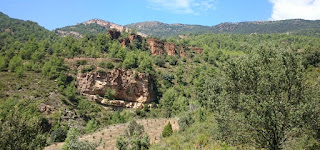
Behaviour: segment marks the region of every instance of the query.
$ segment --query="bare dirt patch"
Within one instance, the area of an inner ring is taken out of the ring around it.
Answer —
[[[91,134],[81,136],[79,139],[82,140],[87,140],[93,142],[97,142],[102,141],[99,147],[98,146],[98,150],[112,150],[117,149],[116,146],[116,140],[120,135],[124,133],[127,128],[129,123],[124,123],[126,124],[117,124],[108,126],[95,132]],[[161,139],[161,133],[164,127],[165,126],[170,122],[174,131],[175,131],[179,130],[178,121],[179,120],[171,118],[173,119],[149,119],[137,120],[137,123],[143,125],[146,133],[149,135],[150,141],[151,144],[159,142]],[[56,150],[61,149],[63,143],[56,143],[54,144],[49,146],[44,149],[46,150]]]

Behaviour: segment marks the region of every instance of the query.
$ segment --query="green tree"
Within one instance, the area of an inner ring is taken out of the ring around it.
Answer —
[[[140,126],[136,121],[131,121],[129,124],[128,128],[125,133],[125,134],[117,138],[116,145],[119,150],[145,150],[149,149],[150,143],[149,137],[148,134],[144,133],[144,128],[141,124]]]
[[[176,98],[176,94],[177,92],[172,88],[169,89],[164,93],[162,98],[160,102],[160,103],[162,107],[163,108],[167,111],[167,115],[169,118],[172,114],[173,110],[173,104]]]
[[[16,68],[23,65],[23,61],[21,57],[19,56],[14,56],[9,62],[9,67],[8,67],[10,71],[14,71],[12,72],[16,71]]]
[[[260,148],[264,147],[272,150],[281,149],[285,141],[292,136],[294,136],[296,131],[299,131],[304,124],[304,117],[308,118],[314,106],[310,105],[311,100],[305,96],[306,87],[304,85],[302,76],[303,70],[300,59],[292,52],[286,51],[281,51],[262,47],[261,49],[248,55],[229,61],[224,69],[227,79],[226,85],[225,89],[227,93],[225,106],[221,107],[220,111],[221,119],[228,118],[226,110],[230,112],[235,112],[234,118],[241,118],[232,120],[237,120],[243,123],[243,128],[248,135],[252,138],[255,145]],[[241,132],[241,130],[236,131]]]
[[[72,128],[68,131],[67,137],[64,144],[63,143],[62,150],[94,150],[98,147],[100,143],[93,143],[86,141],[78,141],[79,133],[76,129]]]
[[[38,106],[34,103],[27,101],[21,100],[21,103],[17,100],[9,98],[11,99],[6,99],[1,101],[0,108],[0,149],[27,149],[25,150],[41,149],[45,146],[46,142],[46,136],[44,133],[43,126],[41,126],[41,118],[42,118],[41,114],[38,110]]]
[[[173,133],[172,126],[170,122],[164,127],[164,128],[162,132],[162,137],[168,137],[172,135]]]
[[[0,56],[0,71],[4,70],[7,66],[7,61],[6,57]]]
[[[98,126],[98,123],[94,118],[90,120],[87,124],[85,128],[85,130],[87,134],[90,133],[91,133],[97,130]]]
[[[123,65],[126,69],[137,68],[138,66],[138,61],[137,63],[138,59],[135,53],[136,52],[129,52],[131,53],[127,53],[125,60],[123,61]]]

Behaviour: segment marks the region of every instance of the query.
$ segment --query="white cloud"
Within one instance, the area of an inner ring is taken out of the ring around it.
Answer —
[[[320,19],[320,0],[270,0],[271,3],[273,3],[273,10],[272,15],[270,19],[273,20],[293,19],[300,19],[315,20]]]
[[[162,11],[169,11],[174,13],[183,14],[193,14],[195,15],[203,13],[211,9],[214,9],[214,6],[215,0],[148,0],[150,8]]]

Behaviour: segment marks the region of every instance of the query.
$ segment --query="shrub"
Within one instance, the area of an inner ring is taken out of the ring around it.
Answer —
[[[7,64],[6,57],[0,56],[0,71],[4,70],[6,68]]]
[[[119,150],[136,149],[142,150],[147,149],[149,149],[150,143],[149,137],[148,135],[144,133],[144,128],[141,124],[140,126],[136,121],[131,121],[129,124],[128,128],[125,133],[124,135],[119,135],[121,136],[117,138],[116,145]]]
[[[76,96],[77,92],[76,94],[77,90],[75,86],[75,81],[72,81],[66,88],[64,91],[65,96],[70,100],[73,101],[77,101]]]
[[[100,62],[99,63],[99,67],[104,68],[111,69],[115,68],[114,67],[113,63],[109,62],[105,63],[107,62],[102,61]]]
[[[115,68],[114,67],[113,63],[109,62],[106,63],[106,68],[111,69]]]
[[[164,128],[162,132],[162,137],[168,137],[172,135],[173,133],[172,126],[170,122],[164,127]]]
[[[186,130],[190,125],[194,123],[194,119],[192,118],[191,114],[189,114],[182,116],[178,121],[179,126],[179,130],[182,131]]]
[[[96,120],[94,118],[90,120],[87,124],[85,128],[85,131],[88,135],[88,133],[92,133],[92,132],[96,131],[97,127],[98,129],[98,124]]]
[[[81,69],[81,73],[85,73],[90,72],[95,70],[97,68],[93,65],[89,65],[91,66],[87,66]]]
[[[23,61],[21,57],[19,56],[14,56],[9,62],[9,70],[14,72],[15,70],[16,72],[16,68],[23,65]]]
[[[126,56],[125,60],[123,62],[123,67],[127,69],[135,68],[139,67],[138,66],[137,60],[138,62],[136,55],[132,52],[133,53],[128,53]]]
[[[19,67],[15,68],[15,72],[18,78],[19,77],[20,78],[24,76],[24,74],[25,70],[23,66],[17,66]]]
[[[50,139],[51,143],[56,142],[63,142],[65,139],[67,135],[67,133],[64,129],[60,128],[58,128],[52,132],[50,136]]]
[[[155,65],[160,66],[158,67],[163,67],[164,69],[165,65],[165,60],[164,59],[159,57],[155,57],[154,61]]]
[[[110,100],[114,99],[114,98],[116,95],[116,91],[113,89],[109,89],[111,88],[107,87],[106,90],[104,97],[105,98],[109,99]]]
[[[177,65],[178,63],[178,61],[176,57],[172,56],[171,55],[168,59],[169,64],[172,65]]]
[[[97,72],[101,74],[106,73],[106,71],[102,69],[98,69]]]
[[[76,66],[85,65],[87,64],[87,61],[85,60],[77,60],[76,62]]]
[[[75,129],[73,128],[68,131],[67,138],[66,137],[65,142],[62,147],[62,150],[94,150],[100,145],[97,143],[93,143],[86,141],[80,141],[78,140],[79,132]]]

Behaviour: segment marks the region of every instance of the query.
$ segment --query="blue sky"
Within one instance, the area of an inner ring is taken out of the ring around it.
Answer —
[[[173,23],[196,24],[212,26],[224,22],[258,21],[269,20],[277,20],[298,18],[314,20],[320,18],[320,0],[90,0],[4,0],[0,0],[0,11],[14,18],[26,20],[31,20],[36,22],[48,29],[52,30],[56,28],[83,22],[90,19],[97,18],[113,22],[122,25],[145,21],[158,21],[168,23]]]

